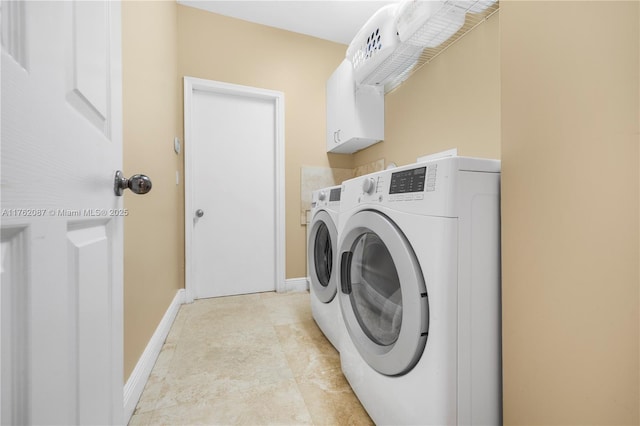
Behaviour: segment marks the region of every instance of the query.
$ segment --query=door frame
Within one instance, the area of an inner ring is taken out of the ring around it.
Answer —
[[[212,93],[261,99],[273,100],[275,108],[275,144],[274,148],[275,180],[275,269],[276,292],[285,292],[285,233],[284,196],[284,146],[285,136],[284,117],[285,113],[284,104],[284,93],[276,91],[186,76],[184,80],[184,147],[185,169],[184,175],[185,199],[184,223],[185,227],[185,281],[186,303],[193,302],[194,298],[193,235],[194,190],[193,163],[191,146],[193,142],[193,91],[204,91]]]

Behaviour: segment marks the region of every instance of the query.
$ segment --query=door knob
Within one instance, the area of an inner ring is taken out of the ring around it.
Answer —
[[[145,175],[139,174],[133,175],[130,179],[125,178],[121,171],[117,171],[115,175],[114,182],[114,191],[117,196],[122,196],[124,190],[128,188],[133,192],[137,194],[145,194],[149,192],[152,187],[152,183],[149,177]]]
[[[199,218],[203,217],[204,213],[205,212],[201,209],[197,209],[195,213],[198,218]]]

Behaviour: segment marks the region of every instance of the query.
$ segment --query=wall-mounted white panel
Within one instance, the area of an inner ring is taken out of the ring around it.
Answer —
[[[113,390],[103,384],[111,382],[110,376],[112,372],[111,345],[110,337],[112,332],[111,303],[112,286],[111,265],[111,249],[107,226],[103,223],[81,228],[72,227],[68,233],[68,251],[69,273],[73,294],[75,294],[75,320],[77,324],[76,350],[77,390],[78,424],[111,424],[111,411]]]

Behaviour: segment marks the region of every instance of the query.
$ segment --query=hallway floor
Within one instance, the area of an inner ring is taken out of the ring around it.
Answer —
[[[339,355],[317,326],[312,317],[308,292],[283,294],[265,293],[200,300],[188,305],[182,305],[156,363],[129,425],[190,425],[194,424],[255,425],[288,424],[303,425],[369,425],[373,424],[355,396],[341,372]]]

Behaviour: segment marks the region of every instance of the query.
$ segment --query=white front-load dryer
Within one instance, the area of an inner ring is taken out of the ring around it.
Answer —
[[[340,304],[346,332],[341,341],[340,353],[342,370],[358,398],[376,424],[447,425],[492,425],[501,423],[501,341],[500,266],[500,161],[458,157],[452,157],[387,170],[347,181],[343,185],[339,231]]]
[[[337,296],[338,285],[337,254],[338,234],[337,230],[340,207],[341,191],[341,186],[336,186],[313,191],[312,196],[312,202],[311,219],[309,225],[307,255],[311,306],[313,318],[321,330],[334,347],[339,351],[340,337],[343,333],[343,324]]]

